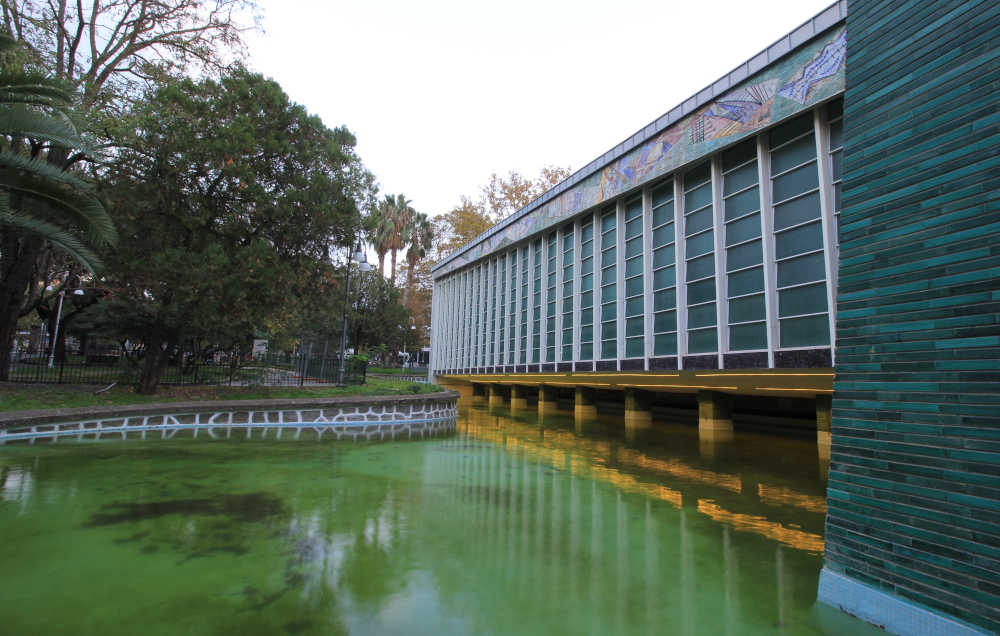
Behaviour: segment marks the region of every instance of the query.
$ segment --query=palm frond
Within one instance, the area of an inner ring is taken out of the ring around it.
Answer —
[[[0,107],[0,133],[46,141],[69,148],[76,148],[81,146],[83,142],[75,126],[66,118],[47,115],[30,109],[20,104],[14,104],[4,107]]]
[[[44,238],[54,246],[64,251],[94,273],[103,269],[103,264],[98,255],[71,232],[46,221],[30,216],[11,212],[6,206],[0,206],[0,225],[12,227],[20,231],[34,233]]]
[[[99,244],[114,244],[118,238],[110,216],[96,196],[88,190],[79,190],[60,182],[53,182],[30,173],[18,170],[0,170],[0,186],[28,198],[43,202],[58,209],[79,223],[86,231],[93,241]]]

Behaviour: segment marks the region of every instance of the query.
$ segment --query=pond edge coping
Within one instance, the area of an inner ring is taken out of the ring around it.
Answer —
[[[162,402],[141,404],[96,406],[0,412],[0,429],[71,421],[166,414],[185,414],[237,410],[246,411],[257,410],[308,409],[328,407],[359,406],[369,406],[393,404],[404,404],[453,399],[457,401],[460,395],[456,390],[410,395],[341,396],[318,398],[286,398],[243,400]]]

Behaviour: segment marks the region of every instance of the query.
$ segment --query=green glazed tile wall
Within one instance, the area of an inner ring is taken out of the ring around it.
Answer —
[[[843,208],[841,223],[836,366],[825,564],[832,570],[994,632],[1000,632],[1000,45],[1000,2],[856,0],[849,4]]]

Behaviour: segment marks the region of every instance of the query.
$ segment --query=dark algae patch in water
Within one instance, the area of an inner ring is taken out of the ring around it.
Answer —
[[[268,493],[258,492],[240,495],[223,495],[213,498],[186,499],[157,501],[144,503],[120,503],[103,506],[84,526],[89,527],[103,526],[152,519],[166,515],[200,516],[205,515],[223,515],[241,523],[259,522],[274,517],[287,514],[287,510],[280,498]]]

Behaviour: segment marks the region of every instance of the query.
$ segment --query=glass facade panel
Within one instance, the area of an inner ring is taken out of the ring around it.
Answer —
[[[580,258],[581,292],[580,303],[581,308],[580,325],[580,351],[579,356],[581,360],[591,360],[593,356],[593,292],[594,276],[593,271],[594,265],[593,252],[594,248],[593,235],[593,223],[588,221],[580,227]]]
[[[564,361],[571,361],[573,357],[573,296],[574,260],[574,229],[573,225],[564,226],[562,240],[562,260],[563,264],[562,281],[562,347],[560,359]]]
[[[829,345],[830,332],[827,314],[787,319],[780,320],[780,335],[781,347],[804,347]]]
[[[686,240],[686,246],[687,256],[691,258],[699,256],[703,254],[711,252],[714,248],[714,239],[713,230],[709,230]]]
[[[531,352],[531,363],[540,363],[541,353],[541,322],[542,308],[541,304],[542,274],[542,240],[537,240],[533,245],[533,255],[532,259],[533,267],[532,301]]]
[[[761,237],[761,223],[759,214],[755,214],[733,222],[726,224],[726,233],[725,237],[727,246],[732,245],[756,238]]]
[[[617,358],[617,289],[616,285],[617,269],[615,265],[617,257],[617,214],[616,209],[612,206],[605,209],[600,219],[602,232],[601,237],[601,260],[602,264],[601,279],[601,355],[602,359]]]
[[[546,318],[545,362],[554,362],[556,353],[556,288],[558,253],[558,235],[554,232],[549,235],[546,253],[547,257]]]
[[[652,284],[654,321],[653,328],[653,355],[667,355],[676,352],[676,289],[675,242],[673,180],[669,178],[662,185],[654,189],[652,200],[653,225],[652,248],[653,260],[652,264],[653,276]]]
[[[761,320],[765,319],[766,314],[765,305],[765,299],[763,294],[757,294],[757,295],[734,298],[729,301],[729,323],[740,323]]]
[[[701,327],[712,326],[716,324],[717,318],[715,308],[715,303],[711,304],[696,306],[689,309],[688,316],[688,327],[693,329]]]
[[[699,330],[690,330],[688,333],[688,349],[690,353],[704,353],[715,352],[717,349],[717,335],[716,328],[712,327],[711,328]]]
[[[779,316],[782,317],[827,312],[826,286],[823,282],[817,285],[809,285],[779,290]]]
[[[715,267],[714,258],[714,254],[709,254],[693,259],[688,262],[687,271],[687,281],[692,281],[701,279],[713,275]]]
[[[714,279],[709,279],[697,283],[691,284],[687,286],[688,304],[690,305],[715,300],[715,288]]]
[[[820,218],[821,212],[819,191],[815,191],[804,196],[790,200],[774,206],[774,212],[775,230],[777,231],[815,219]]]
[[[760,207],[760,197],[756,182],[752,187],[725,198],[725,221],[734,220],[752,212],[758,211]],[[755,160],[751,166],[753,168],[752,172],[756,177],[757,173],[757,165]],[[726,175],[726,181],[728,182],[728,175]]]
[[[734,351],[761,350],[767,348],[767,341],[766,324],[763,322],[739,325],[734,325],[730,327],[730,349]]]
[[[730,168],[723,168],[727,171],[723,194],[727,197],[758,183],[758,172],[756,163],[745,163],[756,160],[756,143],[753,139],[749,146],[751,152],[740,161],[733,165],[742,167]],[[722,162],[726,163],[725,154]]]
[[[779,324],[779,346],[783,348],[827,345],[830,339],[825,263],[822,252],[823,240],[820,197],[818,192],[819,176],[812,117],[811,113],[777,128],[771,134],[772,189],[774,200],[784,202],[774,205],[775,255],[777,261],[777,297]],[[794,285],[814,281],[818,283],[803,287]]]
[[[797,254],[822,249],[822,230],[820,222],[816,222],[808,225],[802,226],[776,234],[775,243],[776,259],[783,259]]]
[[[764,276],[762,267],[755,268],[732,273],[728,275],[728,292],[730,297],[734,297],[764,291]]]
[[[757,240],[727,249],[726,254],[727,269],[731,271],[763,263],[763,254],[761,240]]]
[[[825,267],[824,258],[822,252],[818,252],[780,262],[777,266],[777,279],[779,287],[783,287],[821,280],[825,279]]]

